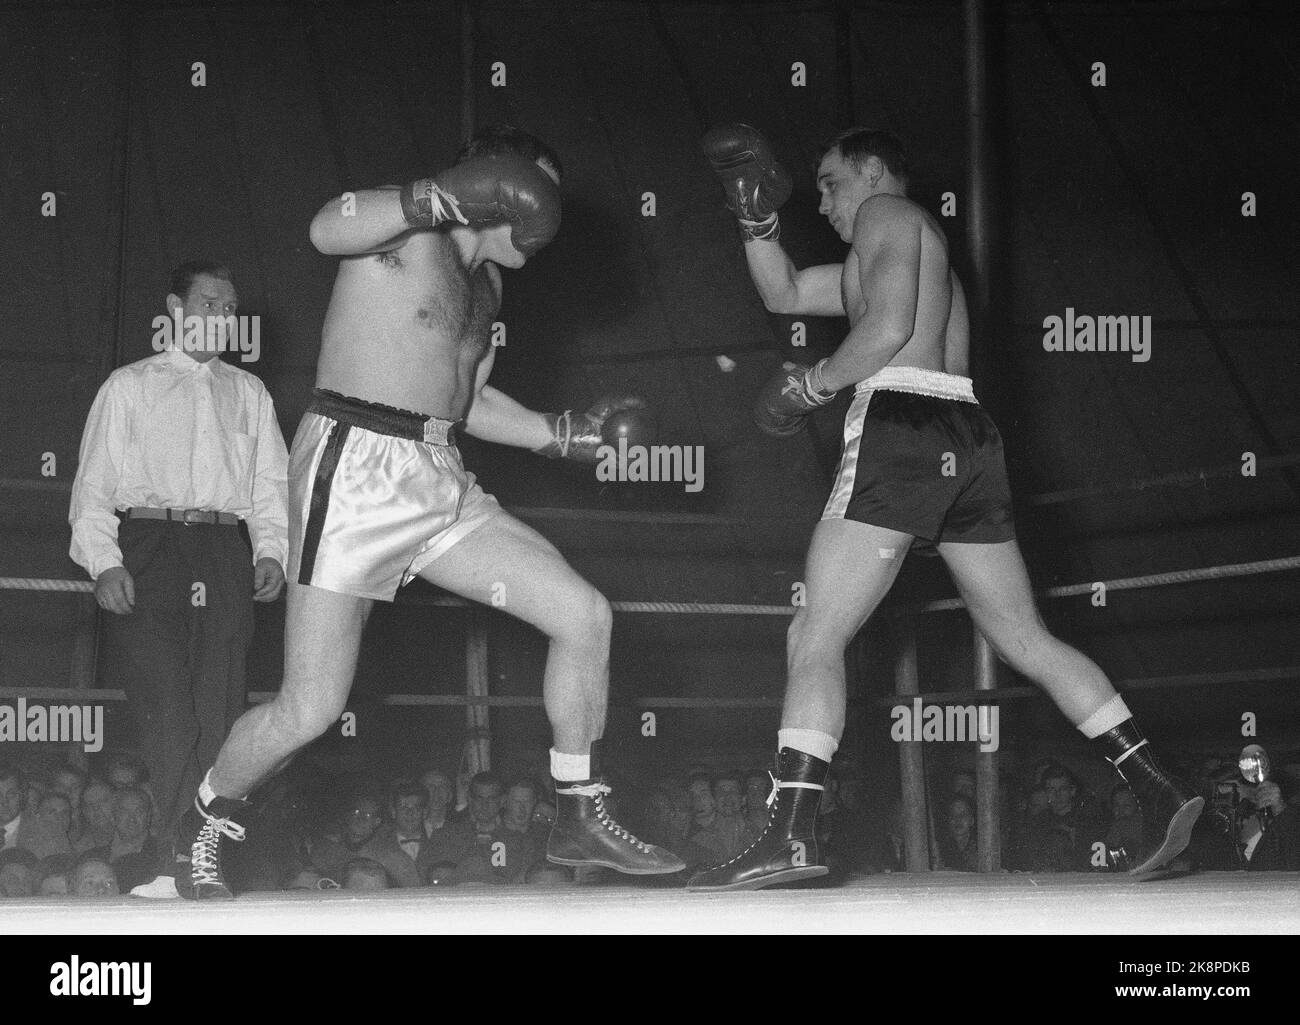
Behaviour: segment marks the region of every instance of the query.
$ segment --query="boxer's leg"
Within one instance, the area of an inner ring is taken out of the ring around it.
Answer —
[[[552,774],[556,779],[558,816],[548,843],[548,859],[570,865],[599,865],[630,874],[668,874],[686,867],[674,854],[635,839],[610,818],[602,800],[607,789],[590,762],[593,743],[603,735],[607,702],[612,614],[607,600],[569,566],[557,550],[537,532],[507,514],[499,512],[421,569],[419,575],[436,585],[483,604],[498,607],[542,631],[550,640],[543,687],[545,709],[553,729]]]
[[[285,636],[285,677],[274,700],[251,708],[238,719],[201,787],[193,810],[184,818],[176,851],[176,886],[181,895],[198,899],[224,899],[232,896],[222,870],[222,843],[243,838],[243,799],[295,752],[328,729],[342,714],[354,675],[363,627],[373,601],[292,582],[288,584]]]
[[[539,629],[550,640],[543,684],[544,705],[553,730],[556,750],[572,755],[586,756],[605,728],[612,612],[605,597],[571,568],[554,546],[536,531],[506,513],[498,513],[420,571],[421,578],[461,596],[503,610]]]
[[[815,835],[815,823],[829,766],[844,727],[846,700],[844,650],[893,584],[914,536],[910,533],[846,519],[823,519],[814,531],[806,566],[806,604],[799,608],[788,632],[787,651],[789,676],[778,740],[778,761],[767,824],[759,838],[738,857],[722,865],[696,874],[688,884],[692,890],[747,890],[826,875]]]
[[[1143,850],[1130,853],[1133,873],[1148,872],[1174,859],[1188,846],[1193,826],[1204,805],[1204,799],[1190,792],[1177,778],[1164,771],[1156,761],[1125,704],[1101,669],[1090,659],[1050,634],[1037,612],[1025,565],[1015,540],[995,544],[943,543],[938,547],[976,624],[996,651],[1010,665],[1043,688],[1060,709],[1089,740],[1093,740],[1132,788],[1143,810]]]

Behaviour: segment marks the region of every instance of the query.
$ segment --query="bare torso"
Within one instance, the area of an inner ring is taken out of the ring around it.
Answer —
[[[913,335],[891,360],[889,365],[912,366],[964,376],[968,375],[969,323],[964,291],[949,263],[947,242],[940,226],[930,214],[918,205],[909,202],[910,214],[921,222],[921,247],[917,305]],[[843,304],[852,326],[867,314],[867,305],[861,291],[859,257],[856,250],[850,252],[844,266],[841,283]]]
[[[452,241],[443,233],[426,231],[413,234],[401,247],[386,253],[342,258],[324,324],[316,386],[354,398],[452,420],[464,417],[473,398],[476,368],[490,347],[489,329],[502,301],[500,271],[490,262],[472,271],[464,266]]]

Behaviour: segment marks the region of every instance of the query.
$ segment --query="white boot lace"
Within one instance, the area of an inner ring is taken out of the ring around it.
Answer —
[[[585,785],[574,785],[555,791],[559,794],[585,796],[593,799],[598,819],[607,830],[613,833],[615,837],[638,848],[642,853],[650,852],[650,845],[643,842],[617,823],[610,815],[604,804],[604,795],[611,793],[611,787],[600,781]]]
[[[221,884],[219,854],[221,835],[236,841],[242,841],[245,836],[245,828],[232,820],[211,815],[199,808],[205,822],[191,848],[191,872],[194,883]]]

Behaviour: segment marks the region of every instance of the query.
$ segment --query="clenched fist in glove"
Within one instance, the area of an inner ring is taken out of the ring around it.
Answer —
[[[728,207],[739,220],[746,241],[778,239],[780,232],[777,211],[791,195],[792,181],[787,171],[775,158],[768,143],[758,131],[749,125],[734,123],[715,127],[703,136],[702,148],[714,171],[723,183]]]
[[[549,458],[565,458],[593,465],[600,461],[599,449],[607,444],[617,450],[620,438],[626,439],[626,447],[649,446],[654,441],[654,419],[646,401],[633,395],[600,399],[584,414],[570,410],[560,413],[542,413],[552,433],[552,440],[534,451]]]
[[[836,393],[827,389],[820,379],[826,359],[812,367],[786,362],[769,380],[760,392],[754,407],[754,420],[759,429],[774,437],[790,437],[802,430],[809,414],[832,401]]]

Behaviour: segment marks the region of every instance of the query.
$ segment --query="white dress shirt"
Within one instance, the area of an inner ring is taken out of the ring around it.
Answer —
[[[115,370],[99,390],[84,429],[69,515],[72,530],[71,557],[94,578],[122,562],[115,511],[136,507],[195,509],[231,513],[247,521],[254,561],[269,556],[285,566],[287,553],[287,452],[269,393],[258,378],[217,358],[202,364],[178,349],[165,351]]]

